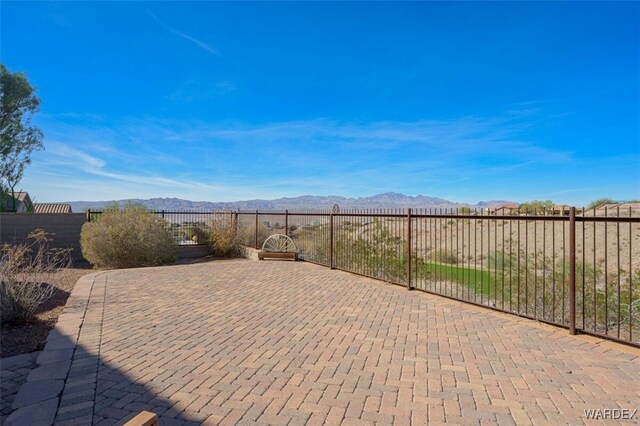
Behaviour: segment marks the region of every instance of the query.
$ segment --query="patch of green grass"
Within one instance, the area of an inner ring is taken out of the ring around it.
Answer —
[[[488,296],[492,296],[494,292],[495,282],[495,276],[491,275],[487,270],[483,271],[476,269],[438,263],[423,263],[422,268],[426,278],[437,281],[440,280],[449,280],[461,283],[478,292]]]

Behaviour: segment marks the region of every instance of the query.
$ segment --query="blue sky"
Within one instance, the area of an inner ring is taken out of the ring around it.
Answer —
[[[165,197],[220,201],[304,195],[366,196],[389,191],[435,196],[462,202],[501,199],[518,201],[546,199],[580,205],[600,197],[640,199],[640,3],[636,2],[446,2],[376,3],[69,2],[1,2],[1,60],[11,71],[25,71],[43,102],[34,122],[44,131],[46,151],[36,153],[19,186],[40,202]]]

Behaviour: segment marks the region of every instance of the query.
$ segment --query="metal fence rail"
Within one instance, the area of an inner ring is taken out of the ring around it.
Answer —
[[[494,215],[481,211],[464,211],[437,209],[400,210],[294,211],[183,212],[153,211],[166,221],[166,225],[178,244],[201,244],[202,231],[216,222],[225,221],[235,226],[237,239],[243,245],[260,248],[269,235],[280,233],[290,236],[298,247],[300,259],[322,265],[510,313],[602,337],[640,346],[640,216],[629,208],[581,210],[579,214],[572,208],[561,214],[516,215]],[[102,212],[88,211],[88,220],[96,220]]]

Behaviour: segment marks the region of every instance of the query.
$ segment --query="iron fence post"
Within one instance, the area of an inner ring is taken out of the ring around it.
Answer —
[[[569,249],[570,263],[569,287],[570,321],[569,327],[571,336],[576,334],[576,315],[575,311],[576,307],[576,289],[575,285],[576,278],[575,274],[576,262],[575,220],[575,207],[570,207],[570,214],[569,228],[570,238],[570,251]]]
[[[329,265],[330,269],[334,269],[334,264],[333,260],[334,254],[334,221],[334,216],[332,212],[330,215],[329,240],[330,238],[329,245]]]
[[[286,209],[285,212],[285,235],[288,236],[289,229],[288,226],[288,209]]]
[[[412,241],[412,209],[408,207],[407,220],[407,280],[407,289],[412,290],[412,257],[411,249]]]
[[[91,222],[91,210],[89,207],[87,210],[87,222]]]
[[[258,249],[258,209],[256,209],[255,216],[255,233],[254,237],[255,241],[255,248]]]
[[[234,237],[237,238],[239,234],[239,216],[238,212],[235,212],[233,218],[234,222],[233,227],[234,225]]]

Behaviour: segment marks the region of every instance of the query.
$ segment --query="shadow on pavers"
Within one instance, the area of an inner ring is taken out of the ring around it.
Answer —
[[[13,413],[1,420],[7,426],[72,425],[122,425],[142,411],[149,411],[158,415],[160,426],[200,424],[206,419],[184,413],[186,406],[193,401],[174,401],[158,396],[158,392],[175,384],[151,380],[148,384],[133,380],[125,373],[98,359],[94,349],[84,347],[67,338],[54,338],[55,348],[42,352],[38,358],[39,367],[31,371],[25,384],[20,388],[13,403]]]
[[[45,341],[50,331],[55,325],[55,318],[40,319],[36,317],[28,322],[2,324],[2,339],[0,339],[0,357],[6,358],[42,350],[41,342]],[[43,313],[64,305],[70,294],[68,291],[44,284],[43,286],[49,287],[53,287],[51,296],[35,311],[35,315]]]
[[[145,372],[136,380],[126,372],[148,360],[148,352],[157,348],[141,347],[138,351],[135,340],[131,339],[131,345],[137,352],[127,354],[127,362],[119,365],[117,352],[110,361],[104,355],[100,359],[104,305],[106,290],[106,274],[101,271],[81,277],[76,284],[54,329],[49,333],[44,349],[37,358],[37,367],[31,371],[17,393],[12,405],[13,412],[6,418],[5,425],[33,426],[57,424],[62,425],[123,424],[144,410],[156,413],[162,425],[198,424],[204,420],[204,413],[198,418],[185,414],[184,410],[194,399],[177,392],[190,381],[170,374],[166,376],[158,375],[162,370],[152,364],[141,371]],[[163,392],[174,400],[160,396]]]

